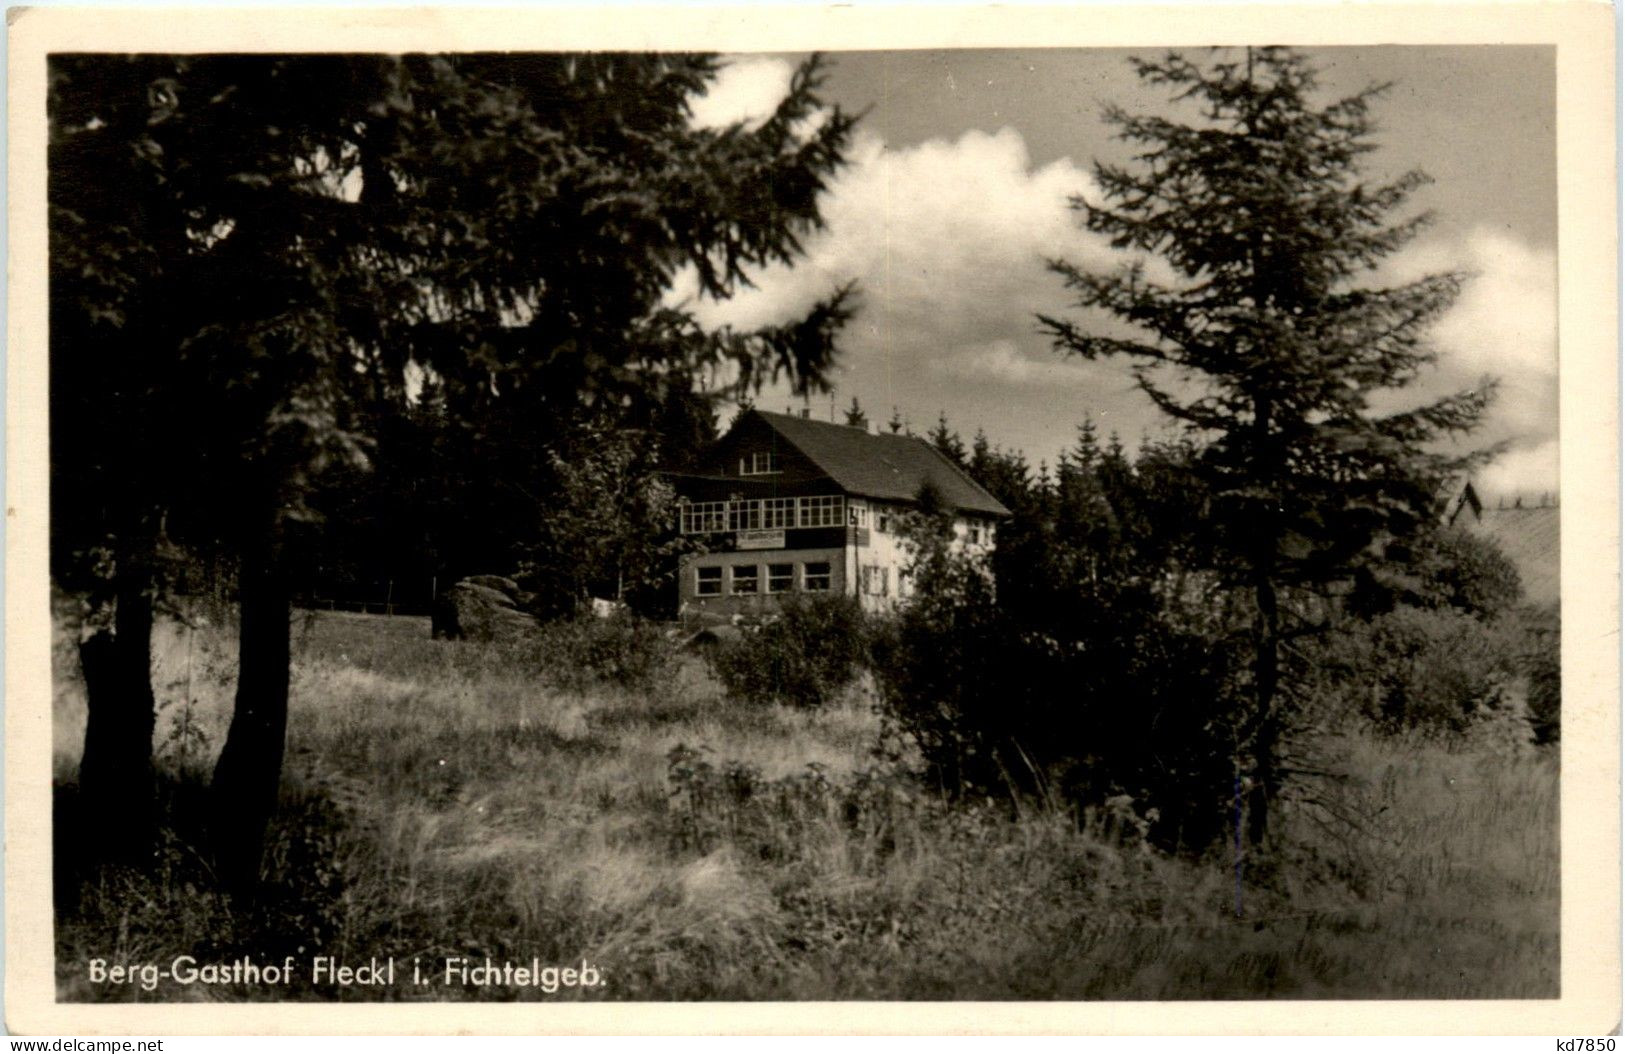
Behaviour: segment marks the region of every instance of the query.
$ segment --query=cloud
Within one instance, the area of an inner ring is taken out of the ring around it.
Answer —
[[[940,372],[947,376],[970,382],[990,382],[1014,386],[1071,386],[1086,385],[1090,379],[1086,365],[1079,360],[1052,355],[1036,357],[1023,354],[1012,339],[998,339],[981,348],[967,348],[963,354],[943,360],[939,365]]]
[[[693,304],[702,322],[747,328],[794,319],[844,281],[857,280],[861,311],[842,336],[841,402],[854,393],[880,418],[895,404],[913,421],[932,421],[946,407],[954,424],[970,432],[983,426],[1007,445],[1039,450],[1065,442],[1091,402],[1078,391],[1093,382],[1109,404],[1131,387],[1122,369],[1063,360],[1037,330],[1036,312],[1064,312],[1068,299],[1060,279],[1046,269],[1046,258],[1063,256],[1090,268],[1108,268],[1122,262],[1099,238],[1081,231],[1067,199],[1092,190],[1090,175],[1067,158],[1035,167],[1021,133],[1007,126],[893,150],[876,135],[859,130],[847,165],[832,182],[822,205],[826,228],[805,239],[806,256],[794,269],[770,268],[729,302]],[[1035,394],[1051,403],[1036,417],[1026,411]],[[776,407],[783,393],[770,393],[761,404]],[[692,294],[692,283],[681,283],[676,298]]]
[[[740,121],[752,128],[762,123],[775,109],[788,92],[794,69],[791,63],[779,58],[751,56],[730,59],[721,70],[705,95],[692,101],[690,123],[696,128],[722,128]]]
[[[1527,498],[1558,490],[1559,466],[1559,443],[1553,438],[1534,446],[1509,451],[1479,473],[1476,486],[1487,500],[1522,496]]]
[[[1422,243],[1384,271],[1399,281],[1450,268],[1472,274],[1460,297],[1429,334],[1438,354],[1438,366],[1418,390],[1435,395],[1491,377],[1499,382],[1497,398],[1485,422],[1483,437],[1527,447],[1557,437],[1559,384],[1557,330],[1556,258],[1554,250],[1529,246],[1502,232],[1478,227],[1459,241]]]
[[[807,256],[794,270],[776,268],[759,275],[757,284],[714,312],[742,326],[793,318],[840,281],[856,277],[868,296],[869,310],[901,318],[945,312],[981,315],[991,306],[986,297],[1030,288],[1034,278],[1043,274],[1043,257],[1079,247],[1066,197],[1084,189],[1089,178],[1065,159],[1033,172],[1021,134],[1006,127],[993,135],[974,130],[953,141],[935,140],[904,150],[891,150],[874,134],[858,134],[849,164],[834,180],[822,207],[827,228],[807,240]]]
[[[1435,330],[1436,340],[1464,363],[1481,364],[1490,372],[1556,374],[1558,364],[1557,347],[1556,259],[1553,250],[1531,248],[1504,234],[1478,228],[1468,238],[1463,250],[1467,266],[1475,274],[1456,305]]]
[[[806,256],[793,268],[772,268],[754,277],[757,285],[722,303],[690,303],[703,324],[748,328],[797,318],[840,283],[858,280],[861,310],[840,338],[844,356],[834,377],[840,406],[857,394],[873,420],[884,420],[895,405],[911,422],[928,427],[945,408],[953,425],[968,434],[984,427],[995,443],[1026,450],[1035,462],[1067,445],[1085,415],[1130,443],[1169,424],[1136,388],[1125,361],[1085,362],[1057,354],[1037,328],[1037,312],[1073,317],[1095,331],[1123,331],[1107,319],[1070,310],[1071,297],[1045,260],[1063,256],[1087,271],[1110,271],[1126,261],[1100,237],[1081,230],[1068,200],[1098,193],[1088,172],[1068,158],[1035,166],[1021,133],[1007,126],[991,133],[977,130],[896,150],[860,128],[846,166],[832,182],[822,205],[827,227],[805,238]],[[1402,281],[1445,268],[1474,272],[1460,299],[1430,333],[1439,363],[1397,401],[1409,405],[1475,385],[1486,375],[1500,378],[1500,395],[1484,428],[1466,446],[1506,441],[1517,451],[1531,451],[1557,437],[1556,256],[1498,231],[1481,228],[1461,237],[1416,244],[1373,276],[1373,284]],[[1507,478],[1537,480],[1544,462],[1530,454],[1502,469]],[[793,401],[783,387],[763,392],[758,404],[774,410]],[[680,283],[672,299],[693,297],[692,279]],[[1166,269],[1152,260],[1149,276],[1167,282]]]

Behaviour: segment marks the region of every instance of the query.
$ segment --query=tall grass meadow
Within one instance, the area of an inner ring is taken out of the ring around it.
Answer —
[[[1489,756],[1470,744],[1356,733],[1339,741],[1334,779],[1316,801],[1287,802],[1277,848],[1237,864],[1231,853],[1176,857],[1154,849],[1133,806],[1082,810],[1020,799],[948,799],[912,775],[917,763],[880,715],[866,677],[812,707],[724,689],[707,666],[652,627],[572,624],[516,646],[431,641],[426,620],[322,612],[298,616],[288,754],[279,813],[264,864],[265,895],[246,908],[216,893],[204,845],[202,789],[229,718],[234,681],[233,627],[223,618],[165,621],[157,637],[153,677],[161,699],[157,742],[166,824],[151,868],[72,874],[72,853],[58,852],[57,976],[60,999],[787,999],[1533,998],[1558,994],[1557,762],[1545,747]],[[219,962],[240,955],[436,961],[452,956],[595,965],[603,985],[547,993],[513,984],[319,988],[303,975],[286,985],[114,987],[87,981],[88,959],[167,962],[179,953]],[[59,810],[71,810],[84,710],[70,609],[62,608],[56,643],[55,770]]]

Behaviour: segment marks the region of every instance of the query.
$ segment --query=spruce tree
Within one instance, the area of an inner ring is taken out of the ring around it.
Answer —
[[[967,465],[967,453],[962,438],[950,427],[945,411],[940,411],[937,426],[930,432],[927,438],[936,449],[962,468]]]
[[[845,412],[845,422],[848,426],[867,429],[868,425],[868,417],[861,407],[857,396],[853,396],[851,405]]]
[[[649,420],[715,368],[739,375],[743,387],[785,377],[799,392],[822,385],[853,298],[845,285],[790,323],[748,331],[702,326],[691,307],[665,303],[680,273],[692,272],[702,298],[727,299],[756,267],[798,261],[804,237],[821,225],[821,194],[847,154],[855,117],[822,103],[820,60],[804,61],[773,113],[756,127],[694,128],[690,106],[722,70],[716,55],[467,53],[454,55],[53,55],[48,68],[53,571],[113,614],[84,650],[90,701],[81,782],[86,853],[146,860],[153,832],[151,634],[168,543],[215,547],[236,557],[240,632],[236,708],[212,780],[215,873],[244,893],[257,884],[265,831],[276,805],[288,715],[291,602],[298,542],[321,517],[319,481],[338,467],[362,470],[379,437],[367,422],[406,412],[409,364],[430,377],[467,475],[485,485],[454,489],[482,518],[464,517],[470,541],[513,540],[481,526],[528,528],[546,501],[528,493],[565,429],[606,412]]]
[[[1197,465],[1210,495],[1215,572],[1252,598],[1250,712],[1238,716],[1238,760],[1249,771],[1248,831],[1254,845],[1265,839],[1269,804],[1280,792],[1283,776],[1279,756],[1290,686],[1282,682],[1283,627],[1296,598],[1349,577],[1385,538],[1411,533],[1429,521],[1436,486],[1469,458],[1449,456],[1441,440],[1473,430],[1490,402],[1493,383],[1394,413],[1374,409],[1374,396],[1412,384],[1432,360],[1425,331],[1454,302],[1466,276],[1449,271],[1386,287],[1359,283],[1426,226],[1427,214],[1395,216],[1429,177],[1413,169],[1387,182],[1367,180],[1361,164],[1374,147],[1371,108],[1385,84],[1324,104],[1317,102],[1316,71],[1304,57],[1285,48],[1249,48],[1198,62],[1173,52],[1158,61],[1131,60],[1140,78],[1198,113],[1182,121],[1109,107],[1104,118],[1137,151],[1131,164],[1094,166],[1102,200],[1073,199],[1084,226],[1137,258],[1113,273],[1094,273],[1059,258],[1050,262],[1083,309],[1101,310],[1136,330],[1134,337],[1102,333],[1075,319],[1039,316],[1058,349],[1086,357],[1121,356],[1132,361],[1139,388],[1201,443]],[[1152,279],[1146,256],[1159,257],[1173,280]]]

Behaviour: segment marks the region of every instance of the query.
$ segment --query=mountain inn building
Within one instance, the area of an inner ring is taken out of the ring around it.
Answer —
[[[679,572],[680,614],[729,616],[767,613],[786,595],[831,593],[856,596],[867,611],[887,610],[912,592],[907,573],[910,556],[899,533],[899,514],[914,508],[923,488],[931,487],[954,516],[955,544],[972,554],[990,554],[999,521],[1011,515],[1005,507],[924,439],[751,409],[740,415],[731,429],[690,472],[668,476],[679,494],[679,529],[684,536],[700,536],[709,551],[684,557]]]

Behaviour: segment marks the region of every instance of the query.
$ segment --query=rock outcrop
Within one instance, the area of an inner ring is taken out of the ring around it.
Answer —
[[[524,636],[538,627],[538,620],[522,608],[524,594],[512,579],[494,575],[474,575],[459,581],[437,597],[431,615],[432,637],[456,640],[495,641],[509,640]]]

